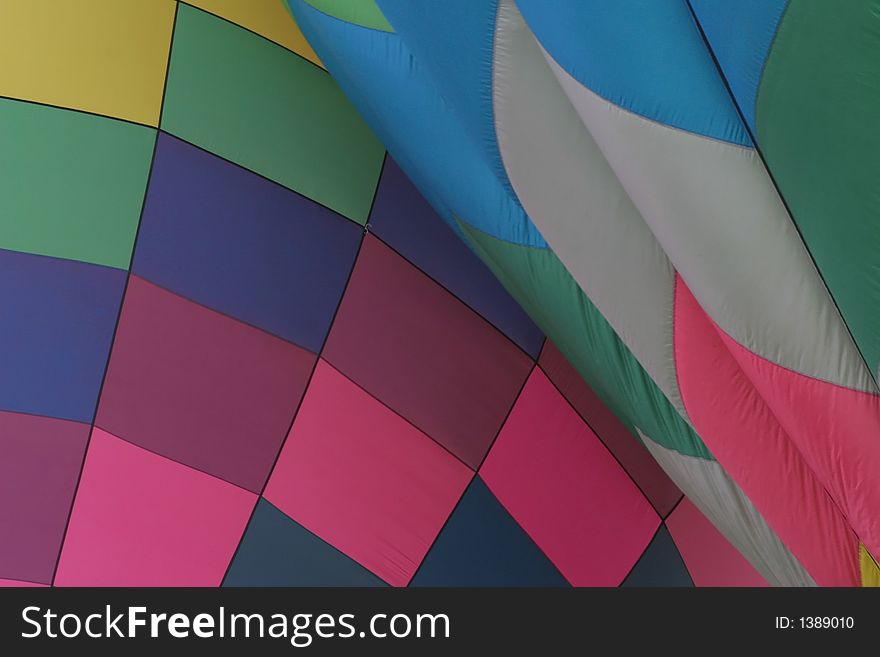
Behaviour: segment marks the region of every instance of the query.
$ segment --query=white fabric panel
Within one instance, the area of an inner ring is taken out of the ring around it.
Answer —
[[[707,518],[754,567],[771,584],[777,586],[817,586],[812,578],[775,534],[739,487],[726,473],[717,462],[679,454],[660,445],[639,432],[645,445],[668,475]]]
[[[542,49],[544,56],[586,126],[661,245],[704,309],[727,334],[756,354],[796,372],[853,389],[876,392],[876,386],[788,214],[755,151],[662,125],[631,113],[594,94],[570,76]]]
[[[676,409],[686,418],[676,378],[672,339],[674,272],[669,260],[628,196],[544,60],[539,47],[512,0],[500,0],[496,24],[493,75],[493,99],[496,136],[505,169],[521,204],[565,266]]]

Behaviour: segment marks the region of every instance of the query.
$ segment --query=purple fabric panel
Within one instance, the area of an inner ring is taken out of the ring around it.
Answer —
[[[129,285],[97,418],[98,426],[130,442],[259,493],[287,431],[294,409],[301,397],[316,357],[304,349],[182,298],[133,275]]]
[[[126,278],[126,272],[118,269],[58,258],[34,255],[0,249],[0,378],[0,409],[56,417],[89,423],[93,416]]]
[[[540,351],[544,335],[489,270],[429,205],[395,162],[389,156],[384,167],[370,221],[370,229],[384,241],[448,289],[492,323],[536,359]]]
[[[375,238],[367,236],[323,355],[329,362],[474,468],[479,464],[502,423],[532,365],[530,358],[478,315]]]
[[[580,376],[558,349],[548,339],[541,354],[539,365],[549,378],[593,429],[630,475],[662,516],[666,515],[683,495],[649,453],[614,415]]]
[[[257,326],[315,352],[320,350],[352,266],[362,234],[362,227],[295,193],[177,139],[160,134],[132,271],[140,276],[199,303]]]
[[[47,584],[51,583],[55,562],[59,551],[89,432],[89,425],[65,420],[13,413],[0,412],[0,522],[0,578],[25,580]]]

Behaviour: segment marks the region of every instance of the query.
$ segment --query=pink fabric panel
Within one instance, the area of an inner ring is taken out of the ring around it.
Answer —
[[[367,235],[322,355],[332,365],[474,468],[479,466],[533,365],[532,359],[483,318],[374,237]]]
[[[481,477],[504,506],[571,583],[577,586],[615,586],[620,584],[650,542],[659,524],[659,518],[647,500],[604,446],[540,370],[536,369],[532,374],[480,471]]]
[[[880,553],[880,474],[880,398],[874,395],[845,388],[796,373],[769,361],[744,348],[718,329],[724,343],[767,403],[825,489],[830,493],[860,539],[873,554]]]
[[[686,497],[667,519],[666,525],[697,587],[766,587],[767,583],[747,561],[700,512]]]
[[[675,356],[681,394],[693,426],[718,460],[738,484],[786,546],[820,585],[857,585],[859,580],[856,537],[764,400],[727,350],[712,323],[682,280],[677,278],[674,323]]]
[[[90,428],[87,424],[20,413],[0,412],[0,576],[16,581],[21,580],[50,584],[54,572],[87,444]]]
[[[355,385],[322,359],[317,367],[299,413],[264,494],[271,503],[298,522],[394,586],[404,586],[409,582],[473,475],[469,469],[431,439]]]
[[[317,356],[293,344],[190,301],[132,275],[128,288],[95,423],[110,433],[162,455],[258,493],[266,481]]]
[[[652,503],[659,514],[665,516],[683,495],[649,453],[591,389],[565,357],[551,341],[547,340],[540,356],[539,365],[550,379],[591,427],[632,477]]]
[[[44,587],[49,586],[46,584],[42,584],[33,582],[21,581],[5,579],[0,579],[0,588],[21,588]]]
[[[94,429],[55,583],[60,586],[218,586],[245,528],[256,499],[255,495],[235,486],[137,447],[99,429]]]

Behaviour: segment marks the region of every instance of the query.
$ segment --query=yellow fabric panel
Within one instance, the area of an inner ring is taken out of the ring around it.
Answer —
[[[157,126],[169,51],[175,6],[174,0],[0,0],[0,95],[88,111]]]
[[[226,19],[261,35],[297,53],[321,67],[321,62],[299,29],[290,13],[284,4],[284,0],[187,0],[187,3]]]
[[[876,561],[863,545],[860,545],[860,562],[862,586],[867,587],[880,587],[880,567]]]

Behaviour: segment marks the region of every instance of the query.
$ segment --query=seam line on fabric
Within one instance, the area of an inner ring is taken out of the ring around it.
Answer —
[[[880,394],[880,387],[875,373],[869,365],[848,324],[825,278],[804,238],[803,234],[795,219],[790,207],[777,182],[757,141],[756,136],[748,125],[743,112],[706,34],[691,4],[691,0],[685,0],[693,22],[699,33],[706,49],[712,60],[719,76],[739,116],[740,120],[753,143],[754,150],[775,191],[785,210],[789,221],[798,236],[801,247],[809,259],[840,321],[849,337],[850,342],[867,370],[869,379],[874,385],[874,395]],[[855,390],[846,386],[839,386],[845,388]]]
[[[107,351],[101,382],[95,398],[94,408],[90,423],[90,430],[83,451],[82,459],[74,488],[72,493],[65,523],[59,544],[51,580],[51,586],[55,585],[57,574],[84,471],[99,409],[104,386],[106,382],[114,345],[121,320],[131,275],[131,271],[138,238],[140,234],[151,179],[158,149],[159,130],[156,130],[149,169],[144,188],[143,197],[126,274],[125,283],[120,297],[116,320]],[[161,125],[161,118],[164,110],[165,98],[170,70],[179,5],[176,1],[168,47],[168,52],[158,121]]]

